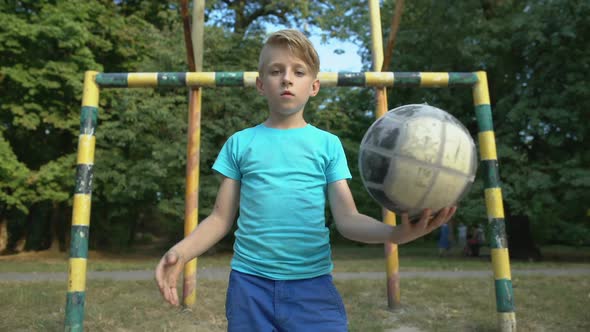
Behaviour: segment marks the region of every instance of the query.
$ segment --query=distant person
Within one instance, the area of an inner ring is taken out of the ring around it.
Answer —
[[[462,250],[466,247],[467,243],[467,228],[465,224],[461,222],[459,224],[457,228],[458,238],[458,247]]]
[[[467,242],[467,249],[466,253],[468,256],[477,257],[479,256],[479,253],[480,245],[478,228],[476,227],[470,226],[469,228]]]
[[[439,257],[445,256],[448,252],[449,251],[451,246],[450,239],[450,234],[449,225],[445,223],[440,228],[439,238],[438,243],[438,247]]]
[[[351,176],[342,145],[338,137],[307,123],[302,114],[308,99],[319,92],[319,58],[310,41],[300,31],[282,30],[271,35],[263,46],[259,59],[259,76],[256,80],[257,91],[267,100],[269,114],[265,122],[233,134],[224,144],[212,168],[223,177],[210,216],[201,221],[194,231],[164,254],[156,268],[156,278],[162,297],[172,305],[179,305],[177,282],[185,263],[204,253],[230,231],[239,210],[226,302],[226,314],[229,331],[347,331],[347,320],[344,305],[332,279],[332,265],[329,232],[325,222],[325,205],[328,200],[338,231],[347,238],[364,243],[406,243],[429,233],[449,221],[457,207],[442,208],[434,217],[429,209],[425,209],[417,223],[410,223],[408,213],[401,214],[401,223],[393,227],[358,212],[347,181]]]
[[[480,224],[479,224],[477,228],[477,236],[478,242],[480,246],[486,246],[487,244],[485,230],[484,225]]]

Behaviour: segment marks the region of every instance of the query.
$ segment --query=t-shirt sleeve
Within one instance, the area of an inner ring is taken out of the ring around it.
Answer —
[[[351,179],[352,177],[350,171],[348,167],[347,161],[342,144],[338,138],[334,136],[330,143],[331,143],[330,149],[331,153],[330,160],[326,172],[326,177],[327,183],[329,183],[345,179]]]
[[[225,143],[219,153],[216,160],[213,165],[212,169],[229,178],[236,180],[241,180],[242,176],[239,168],[238,157],[238,148],[237,139],[236,135],[232,135]]]

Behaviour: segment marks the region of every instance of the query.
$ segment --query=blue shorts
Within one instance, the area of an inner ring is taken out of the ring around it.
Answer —
[[[228,331],[254,331],[259,332],[306,331],[338,332],[347,331],[347,320],[344,305],[330,275],[325,275],[313,278],[298,280],[274,280],[247,274],[232,270],[230,275],[226,301],[226,315],[228,322]]]

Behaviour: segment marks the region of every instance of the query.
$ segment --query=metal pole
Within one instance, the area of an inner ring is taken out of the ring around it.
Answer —
[[[387,292],[388,306],[391,310],[400,306],[400,295],[398,245],[391,243],[386,243],[384,247],[386,262],[387,286]],[[383,66],[383,41],[380,17],[379,0],[371,0],[369,2],[372,42],[372,54],[373,70],[377,72],[382,70]],[[381,117],[386,113],[388,108],[387,103],[387,93],[385,87],[378,87],[376,90],[376,117]],[[395,215],[393,212],[383,209],[383,222],[389,225],[395,226],[396,222]]]
[[[190,89],[189,96],[188,121],[187,144],[186,187],[185,196],[185,222],[184,233],[186,237],[198,226],[198,208],[200,160],[201,102],[202,91],[200,87]],[[191,31],[188,29],[186,1],[183,1],[183,18],[185,21],[185,38],[189,67],[189,71],[198,72],[202,70],[203,48],[204,14],[205,0],[196,0],[193,4],[193,22]],[[183,303],[185,307],[193,307],[196,302],[197,260],[196,258],[185,264],[184,271],[183,294]]]
[[[95,144],[95,131],[97,123],[99,91],[99,87],[95,81],[95,77],[98,73],[94,71],[85,72],[78,148],[77,155],[76,180],[74,192],[68,277],[68,287],[66,303],[65,331],[83,331],[87,261],[88,257],[88,244],[90,220],[92,184]]]
[[[399,26],[401,22],[401,18],[404,8],[404,0],[396,0],[396,3],[394,11],[394,17],[391,23],[390,32],[386,48],[383,64],[381,71],[388,71],[390,62],[392,57],[396,39],[397,33],[399,30]]]
[[[478,81],[473,88],[474,105],[479,129],[478,138],[480,145],[480,152],[481,166],[484,172],[485,201],[489,225],[491,230],[490,244],[493,271],[494,275],[499,328],[503,332],[516,332],[516,322],[513,291],[511,279],[511,274],[505,228],[504,211],[499,176],[497,154],[486,72],[481,71],[476,73]]]

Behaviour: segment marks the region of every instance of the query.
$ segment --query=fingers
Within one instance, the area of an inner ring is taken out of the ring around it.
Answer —
[[[176,279],[174,278],[168,282],[163,285],[163,288],[161,288],[161,292],[165,300],[172,305],[177,306],[179,305],[178,294],[176,286]]]
[[[458,207],[454,206],[452,207],[446,207],[440,210],[435,217],[430,223],[430,225],[434,228],[438,227],[443,224],[449,221],[455,213]]]
[[[172,285],[169,289],[171,297],[171,299],[170,303],[175,306],[178,306],[179,304],[178,292],[175,283],[173,287]]]
[[[441,209],[430,223],[430,226],[432,226],[432,228],[437,228],[448,220],[447,218],[448,214],[449,216],[450,208],[446,207]]]
[[[408,213],[402,213],[401,216],[401,223],[405,225],[408,225],[410,222]]]
[[[447,217],[447,221],[449,221],[453,216],[457,210],[457,206],[454,206],[450,208],[449,215]]]
[[[165,283],[164,270],[165,260],[163,257],[158,264],[156,268],[155,274],[156,282],[162,296],[165,297],[165,295],[164,290],[166,281]]]
[[[450,220],[457,210],[456,206],[452,207],[446,207],[442,209],[434,216],[432,215],[432,211],[429,207],[423,210],[419,220],[416,223],[410,222],[408,213],[401,213],[401,226],[399,234],[395,243],[402,244],[413,240],[431,232]]]
[[[417,223],[420,227],[428,230],[432,230],[436,228],[449,221],[455,213],[458,207],[454,206],[452,207],[446,207],[441,209],[436,215],[432,216],[432,210],[428,208],[424,209],[420,218]]]
[[[174,251],[170,251],[161,259],[156,268],[155,274],[156,280],[159,290],[165,301],[175,306],[179,305],[178,295],[176,287],[178,276],[180,272],[180,267],[176,265],[179,263],[178,255]]]
[[[178,293],[176,287],[176,280],[174,280],[172,284],[167,285],[164,290],[165,296],[164,296],[167,302],[174,306],[178,306],[179,304]]]
[[[420,228],[427,228],[428,224],[429,226],[429,221],[431,218],[431,209],[429,208],[425,208],[422,212],[421,216],[419,220],[416,224],[420,226]]]
[[[456,205],[452,207],[447,207],[443,209],[438,213],[441,214],[442,214],[441,219],[442,219],[442,223],[445,223],[449,221],[455,213],[457,209]]]

